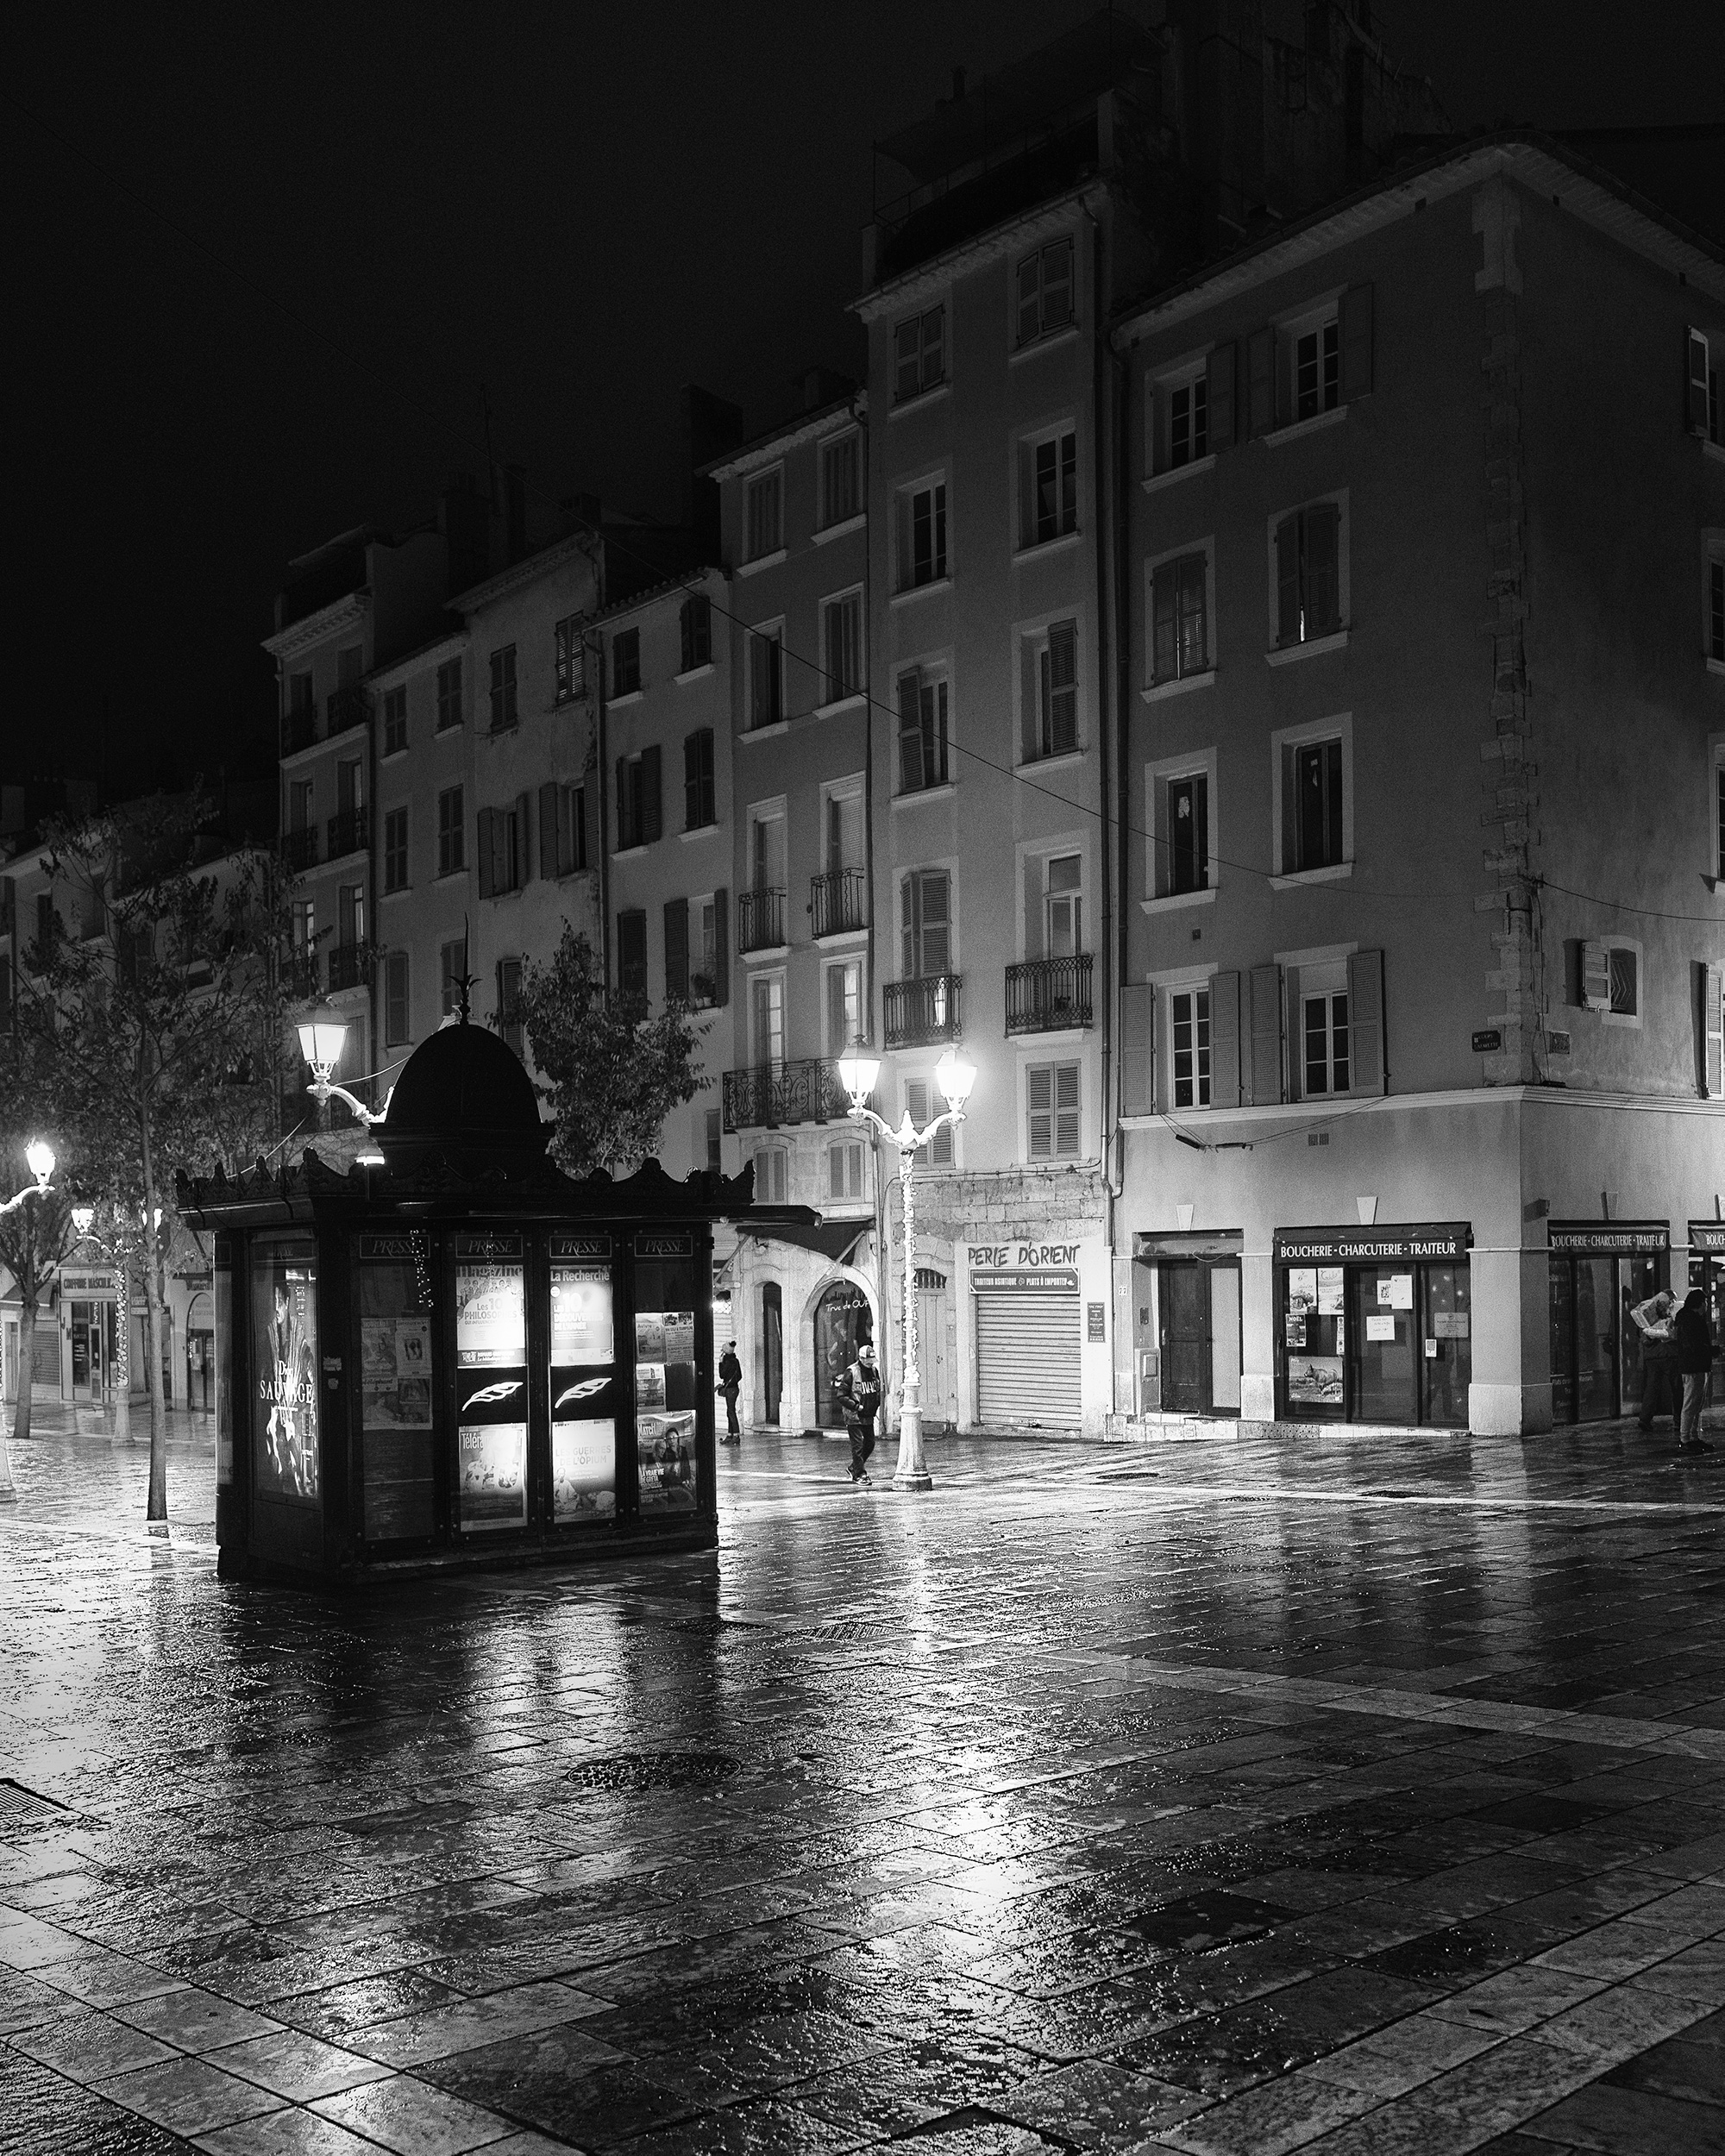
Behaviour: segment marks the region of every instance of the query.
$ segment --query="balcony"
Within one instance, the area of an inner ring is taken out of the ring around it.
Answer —
[[[843,868],[811,879],[811,909],[815,938],[867,928],[866,874],[862,868]]]
[[[283,714],[280,725],[281,755],[289,755],[310,746],[315,739],[315,706],[305,705]]]
[[[328,953],[329,988],[332,992],[365,986],[369,977],[369,950],[363,943],[336,943]]]
[[[341,812],[328,820],[328,861],[334,862],[348,854],[365,851],[369,845],[369,812],[365,806]]]
[[[326,699],[326,736],[332,737],[362,724],[369,716],[369,699],[362,686],[351,683],[331,693]]]
[[[727,1132],[844,1120],[850,1104],[833,1063],[819,1058],[762,1065],[724,1073],[722,1081],[723,1125]]]
[[[317,864],[318,831],[314,824],[297,830],[290,830],[281,839],[281,855],[284,864],[290,871],[300,872]]]
[[[954,1041],[962,1038],[961,996],[962,976],[943,973],[884,986],[884,1044],[894,1048]]]
[[[1089,954],[1013,964],[1006,968],[1006,1030],[1007,1036],[1090,1026],[1093,1022],[1092,981],[1095,958]]]
[[[785,912],[786,891],[782,888],[758,888],[739,892],[737,907],[738,925],[737,947],[740,953],[779,947],[786,944]]]

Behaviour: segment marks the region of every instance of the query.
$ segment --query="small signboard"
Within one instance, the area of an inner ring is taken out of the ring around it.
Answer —
[[[1087,1305],[1088,1341],[1094,1343],[1106,1343],[1106,1304],[1101,1301],[1088,1301]]]
[[[1474,1031],[1471,1037],[1473,1053],[1484,1055],[1500,1051],[1502,1044],[1501,1030],[1489,1029]]]

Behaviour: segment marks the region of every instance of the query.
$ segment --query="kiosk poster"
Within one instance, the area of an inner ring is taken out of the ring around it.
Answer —
[[[554,1421],[551,1433],[554,1517],[559,1522],[612,1518],[615,1514],[616,1437],[614,1419]]]
[[[502,1259],[462,1255],[456,1266],[456,1343],[459,1368],[521,1365],[525,1362],[524,1266],[519,1259]]]
[[[551,1275],[551,1358],[553,1364],[609,1365],[614,1357],[612,1300],[610,1269],[605,1266],[554,1263]]]
[[[317,1397],[318,1342],[316,1269],[312,1262],[290,1263],[278,1247],[260,1242],[253,1257],[254,1352],[256,1377],[255,1474],[259,1494],[304,1503],[316,1503],[321,1496]]]
[[[361,1374],[364,1427],[367,1431],[430,1430],[432,1425],[430,1324],[430,1317],[362,1313],[361,1322]]]
[[[696,1501],[696,1419],[693,1411],[673,1413],[638,1413],[637,1418],[637,1458],[640,1501],[643,1510],[693,1510]]]
[[[1339,1407],[1344,1401],[1343,1361],[1340,1356],[1289,1355],[1287,1365],[1287,1396],[1289,1403],[1308,1406]]]
[[[611,1275],[608,1265],[555,1263],[552,1267],[549,1388],[554,1520],[561,1523],[611,1518],[615,1515],[618,1395]]]
[[[1341,1317],[1343,1311],[1344,1274],[1341,1266],[1317,1268],[1317,1308],[1319,1315]]]
[[[527,1514],[526,1486],[527,1426],[524,1423],[499,1423],[474,1426],[462,1424],[458,1432],[458,1505],[462,1530],[504,1528],[524,1524]]]

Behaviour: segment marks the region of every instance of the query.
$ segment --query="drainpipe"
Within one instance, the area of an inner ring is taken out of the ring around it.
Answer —
[[[871,599],[873,517],[865,530],[863,605],[869,670],[864,699],[865,755],[864,766],[865,909],[867,925],[864,965],[865,1037],[872,1043],[876,954],[873,752],[875,655]],[[875,1345],[882,1386],[882,1433],[886,1432],[891,1397],[890,1303],[884,1287],[888,1270],[885,1194],[881,1173],[882,1155],[878,1135],[870,1128],[869,1137],[873,1165],[876,1300],[880,1315],[880,1338]],[[850,410],[860,430],[859,479],[865,507],[870,501],[869,436],[867,413],[854,398]]]
[[[590,635],[590,647],[597,665],[596,718],[599,860],[598,868],[599,912],[604,987],[608,1000],[612,981],[609,894],[610,891],[609,855],[607,706],[605,637],[602,632],[595,629]]]
[[[1110,724],[1109,670],[1111,655],[1107,461],[1104,421],[1111,412],[1107,337],[1104,320],[1104,240],[1101,223],[1087,201],[1082,206],[1092,231],[1093,274],[1093,419],[1098,655],[1100,886],[1101,899],[1101,1155],[1104,1175],[1106,1244],[1110,1263],[1109,1305],[1114,1305],[1115,1200],[1112,1154],[1117,1122],[1114,1112],[1114,1046],[1113,1038],[1115,913],[1113,900],[1113,791],[1109,772]],[[1113,1355],[1109,1363],[1109,1412],[1116,1410]],[[1124,732],[1123,705],[1120,705],[1114,732]]]

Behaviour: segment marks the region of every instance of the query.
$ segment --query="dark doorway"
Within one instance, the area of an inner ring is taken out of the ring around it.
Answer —
[[[1165,1411],[1200,1414],[1239,1413],[1240,1361],[1240,1276],[1238,1263],[1181,1260],[1164,1262],[1159,1268],[1158,1297],[1161,1405]]]
[[[764,1423],[776,1426],[781,1420],[783,1365],[781,1289],[778,1282],[768,1282],[762,1286],[762,1326]]]
[[[816,1401],[815,1423],[821,1428],[842,1427],[844,1417],[833,1393],[836,1379],[855,1359],[858,1345],[872,1338],[872,1315],[864,1290],[852,1281],[835,1281],[824,1291],[816,1306],[813,1324],[813,1348]]]

